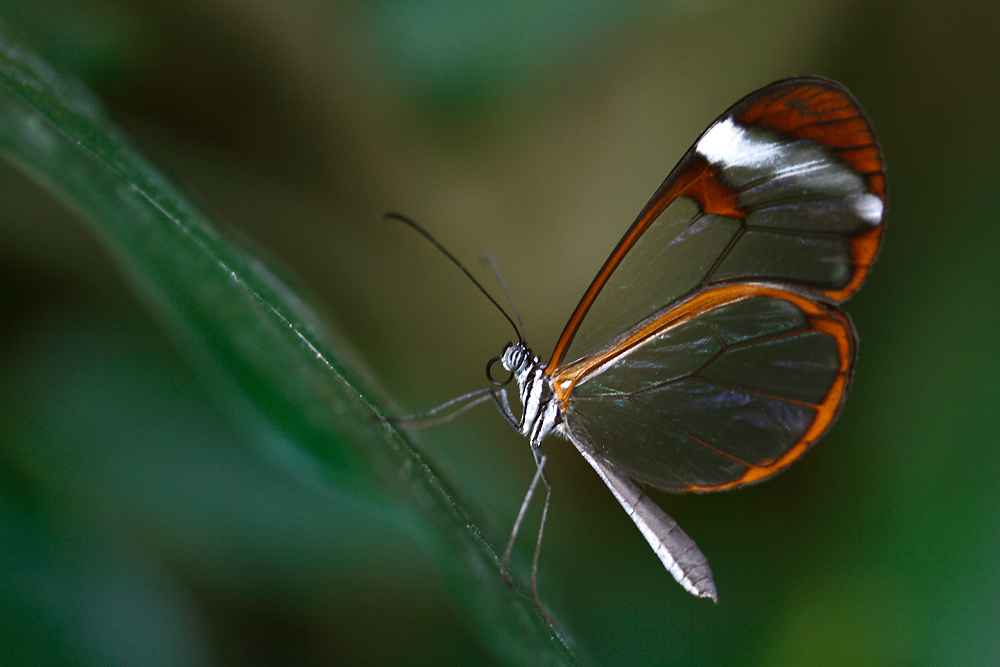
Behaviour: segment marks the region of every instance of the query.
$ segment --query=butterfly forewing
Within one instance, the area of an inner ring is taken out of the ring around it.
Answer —
[[[565,362],[586,357],[611,338],[663,308],[708,286],[743,281],[767,281],[825,301],[843,301],[859,286],[877,250],[884,211],[885,188],[881,157],[871,127],[851,95],[839,85],[822,79],[800,78],[771,84],[740,101],[713,123],[672,171],[617,246],[585,294],[561,336],[547,369],[550,374]]]
[[[846,316],[834,307],[814,302],[799,294],[769,285],[743,285],[707,288],[676,307],[655,314],[592,355],[558,371],[553,378],[570,434],[578,445],[595,452],[638,481],[671,490],[713,490],[756,481],[777,472],[800,456],[832,424],[846,396],[855,348],[853,328]]]

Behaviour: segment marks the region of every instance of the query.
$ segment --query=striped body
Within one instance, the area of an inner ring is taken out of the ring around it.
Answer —
[[[543,440],[562,423],[559,408],[550,380],[545,373],[545,368],[540,359],[523,343],[508,345],[501,356],[501,362],[504,368],[513,374],[519,390],[519,397],[523,407],[523,411],[519,424],[519,432],[528,439],[533,450],[537,450]]]
[[[555,432],[571,441],[608,486],[620,504],[625,508],[665,567],[686,590],[697,596],[718,599],[713,579],[706,559],[690,537],[631,481],[590,447],[586,440],[580,440],[565,424],[552,382],[539,358],[524,343],[508,344],[501,356],[502,366],[513,374],[517,383],[523,410],[518,427],[520,434],[528,438],[532,451],[537,453],[542,442],[550,433]]]

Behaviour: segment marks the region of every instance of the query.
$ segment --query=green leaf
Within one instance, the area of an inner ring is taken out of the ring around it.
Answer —
[[[153,667],[175,665],[211,665],[211,643],[199,630],[199,614],[188,594],[155,563],[141,557],[113,535],[93,525],[77,524],[67,537],[56,530],[42,528],[43,522],[0,493],[0,644],[3,648],[2,665],[36,664],[77,666],[142,664]]]
[[[494,653],[511,664],[575,664],[576,659],[522,589],[504,585],[497,558],[462,507],[404,435],[376,419],[382,413],[364,371],[347,348],[306,303],[257,256],[215,227],[185,192],[172,183],[134,147],[128,137],[107,118],[100,103],[76,81],[61,76],[39,58],[0,33],[0,153],[79,215],[117,264],[122,273],[220,397],[244,432],[274,447],[285,465],[332,489],[378,506],[421,539],[470,613],[479,634]]]

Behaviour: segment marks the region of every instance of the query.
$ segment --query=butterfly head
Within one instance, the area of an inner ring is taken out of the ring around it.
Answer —
[[[496,386],[502,386],[508,384],[515,378],[523,376],[539,361],[523,341],[515,343],[508,343],[500,355],[491,359],[486,370],[489,381]],[[509,377],[501,381],[496,379],[491,371],[493,366],[497,361],[510,373]]]
[[[501,362],[504,368],[509,371],[515,376],[522,374],[531,366],[534,360],[534,356],[530,349],[522,342],[516,343],[508,343],[501,356]]]

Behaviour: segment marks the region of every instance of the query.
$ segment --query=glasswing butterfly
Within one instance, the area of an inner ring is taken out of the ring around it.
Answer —
[[[452,418],[491,398],[505,419],[528,440],[538,468],[514,525],[503,560],[505,577],[511,548],[538,480],[548,487],[531,571],[536,604],[538,555],[551,495],[540,444],[551,433],[568,439],[604,481],[674,578],[694,596],[718,599],[708,561],[693,541],[636,483],[670,491],[716,491],[761,481],[795,462],[831,427],[842,409],[853,374],[857,343],[851,319],[836,306],[859,289],[880,246],[886,202],[886,183],[881,152],[870,123],[852,95],[838,83],[814,76],[777,81],[744,97],[713,122],[677,164],[608,257],[570,317],[547,363],[535,356],[511,318],[458,261],[423,229],[399,214],[386,214],[414,227],[456,264],[507,318],[519,336],[486,366],[488,379],[497,386],[516,380],[523,411],[519,418],[510,407],[505,391],[489,388],[462,396],[426,413],[392,420],[425,426]],[[500,382],[491,371],[497,361],[512,375]]]

